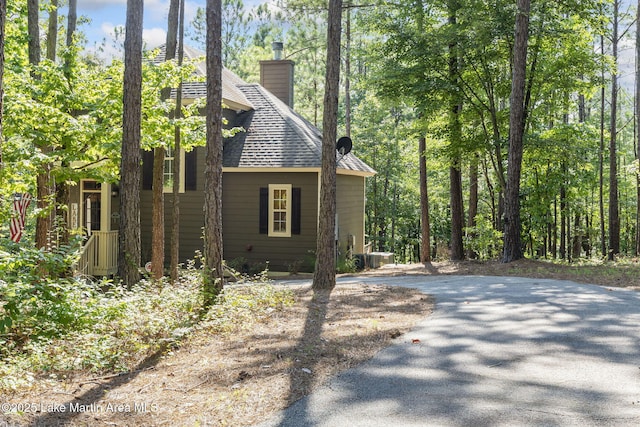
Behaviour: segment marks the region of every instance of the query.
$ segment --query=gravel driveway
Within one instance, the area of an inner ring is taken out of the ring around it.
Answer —
[[[640,293],[623,289],[613,289],[564,281],[506,277],[402,276],[398,277],[356,277],[339,279],[338,283],[377,283],[417,288],[436,297],[436,312],[367,363],[343,373],[261,426],[365,426],[369,427],[382,426],[635,426],[640,425]]]

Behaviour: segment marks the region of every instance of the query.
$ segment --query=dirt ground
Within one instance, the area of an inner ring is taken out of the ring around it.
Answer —
[[[434,303],[431,298],[413,290],[394,287],[353,285],[336,287],[331,294],[314,294],[309,287],[295,286],[296,301],[293,307],[273,312],[269,319],[249,329],[225,336],[196,333],[178,349],[151,357],[134,371],[127,374],[97,377],[79,377],[65,381],[43,381],[39,388],[13,396],[1,396],[0,426],[239,426],[246,426],[265,420],[269,415],[308,394],[331,375],[357,365],[370,358],[394,339],[399,339],[412,346],[410,337],[401,336],[432,311]],[[7,409],[21,409],[22,414],[1,415]]]
[[[231,335],[221,336],[197,332],[177,349],[152,356],[131,373],[98,377],[83,376],[63,381],[43,381],[40,387],[14,396],[1,396],[0,426],[230,426],[248,426],[267,419],[271,414],[307,394],[332,375],[361,363],[395,340],[405,345],[412,345],[411,328],[434,309],[435,301],[429,297],[410,289],[383,286],[339,285],[329,294],[314,294],[309,287],[295,286],[296,303],[283,311],[274,311],[266,321]],[[494,275],[565,279],[585,283],[640,289],[640,266],[637,261],[614,267],[606,265],[578,266],[553,264],[539,261],[524,260],[508,264],[493,262],[446,262],[423,265],[389,265],[359,274],[382,277],[404,275]]]

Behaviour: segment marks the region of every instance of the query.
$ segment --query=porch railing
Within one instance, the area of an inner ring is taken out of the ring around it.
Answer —
[[[85,275],[96,276],[107,276],[116,274],[117,270],[118,246],[118,231],[93,231],[92,234],[85,244],[82,252],[75,269],[77,273]]]
[[[79,258],[74,265],[74,273],[85,276],[86,275],[92,275],[94,260],[95,260],[96,242],[95,236],[92,234],[86,242],[83,247]]]

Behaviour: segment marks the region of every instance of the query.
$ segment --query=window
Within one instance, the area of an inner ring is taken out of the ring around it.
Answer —
[[[301,234],[301,188],[292,186],[291,184],[272,184],[267,187],[260,188],[259,209],[259,234],[266,234],[270,237],[288,237]]]
[[[198,171],[197,164],[197,150],[195,149],[189,152],[181,151],[181,177],[180,192],[197,190],[197,175]],[[142,150],[142,190],[152,190],[153,172],[154,154],[154,150]],[[165,151],[165,175],[163,176],[164,186],[164,193],[172,192],[173,176],[172,167],[175,158],[171,150],[168,154]],[[170,168],[166,167],[170,164]]]
[[[163,182],[163,190],[165,193],[169,193],[173,192],[173,188],[174,176],[173,169],[175,161],[174,149],[170,147],[165,149],[164,169]],[[182,149],[180,159],[181,162],[180,167],[180,188],[179,190],[181,193],[185,191],[185,155]]]
[[[274,237],[291,237],[291,185],[278,185],[269,185],[269,230],[268,235]]]

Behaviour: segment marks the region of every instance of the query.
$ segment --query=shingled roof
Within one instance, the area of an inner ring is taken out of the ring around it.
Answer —
[[[224,142],[223,167],[231,168],[321,168],[321,158],[322,136],[319,130],[274,95],[258,84],[248,84],[225,67],[222,74],[223,86],[223,103],[237,113],[236,122],[229,124],[234,127],[242,127],[246,131],[238,133]],[[368,176],[375,174],[374,170],[351,153],[343,156],[336,152],[338,172],[347,173],[351,172]],[[206,97],[206,83],[201,81],[183,83],[183,99],[193,99]],[[203,58],[205,53],[185,45],[184,57],[191,60]],[[206,76],[206,65],[204,60],[196,63],[195,76],[200,77]],[[163,61],[165,56],[165,48],[163,45],[154,61]],[[175,97],[175,90],[171,95]]]
[[[206,97],[206,84],[204,80],[206,73],[205,52],[199,50],[186,45],[184,46],[184,59],[192,61],[202,59],[195,63],[194,80],[199,79],[203,81],[185,82],[183,84],[182,93],[183,99],[196,99]],[[236,85],[245,83],[242,79],[223,66],[222,75],[223,87],[222,87],[224,103],[230,108],[237,111],[246,111],[254,108],[251,104],[237,88]],[[164,60],[166,53],[166,46],[162,45],[159,49],[159,53],[154,59],[155,64]],[[171,98],[175,99],[176,91],[174,88],[171,93]]]
[[[234,125],[246,129],[225,142],[223,162],[224,167],[253,168],[321,168],[321,158],[322,136],[319,130],[259,84],[241,84],[237,87],[254,107],[254,110],[240,113]],[[357,172],[367,175],[373,175],[375,171],[351,153],[343,156],[336,152],[338,170]]]

